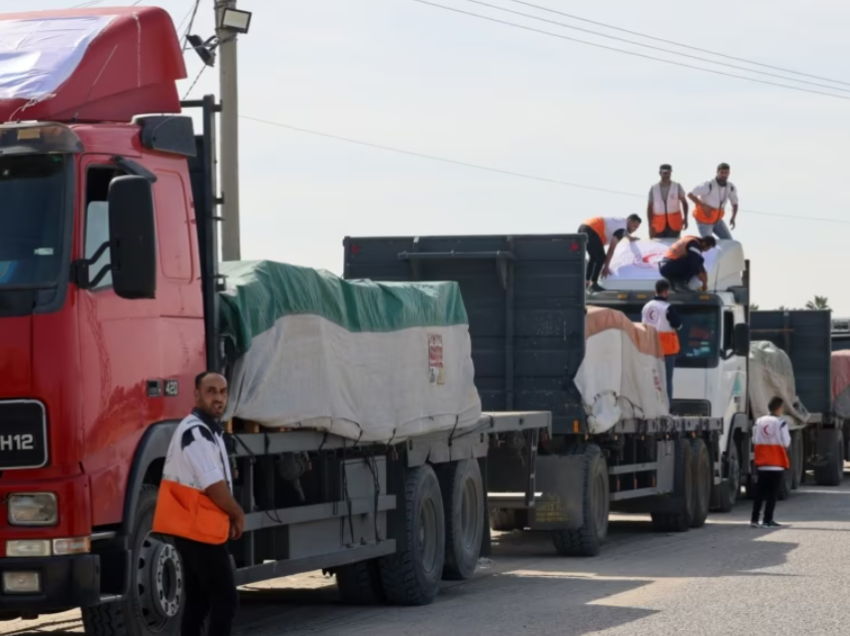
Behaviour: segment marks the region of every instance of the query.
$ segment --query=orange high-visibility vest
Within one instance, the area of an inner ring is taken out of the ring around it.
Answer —
[[[627,230],[627,220],[624,218],[615,218],[595,217],[584,222],[584,224],[592,229],[601,239],[603,245],[607,245],[610,241],[614,233],[620,229]]]
[[[701,204],[696,204],[693,215],[695,220],[700,223],[705,224],[714,225],[724,218],[725,214],[725,209],[710,209],[705,207]]]
[[[660,184],[655,184],[652,188],[653,201],[652,230],[656,233],[662,233],[668,228],[675,232],[680,232],[683,228],[683,223],[684,219],[681,207],[681,202],[679,198],[680,188],[679,184],[671,181],[670,187],[666,201],[663,199]]]
[[[782,435],[782,427],[787,425],[780,418],[773,416],[764,416],[757,420],[754,427],[753,437],[755,461],[756,467],[773,467],[789,469],[790,463]]]
[[[168,448],[153,521],[153,531],[160,534],[180,537],[207,544],[223,544],[228,540],[230,532],[230,517],[206,495],[202,486],[187,461],[185,449],[189,443],[207,443],[215,445],[221,470],[229,486],[232,482],[223,441],[199,418],[193,414],[183,420],[177,429]]]
[[[687,253],[689,245],[692,241],[699,241],[698,237],[694,236],[687,236],[678,240],[673,244],[670,247],[664,254],[664,259],[673,260],[677,260],[683,258]]]
[[[654,327],[659,337],[662,346],[662,350],[665,356],[677,355],[680,351],[680,345],[678,335],[667,319],[667,311],[670,305],[668,302],[658,299],[653,299],[646,304],[642,310],[642,323]]]

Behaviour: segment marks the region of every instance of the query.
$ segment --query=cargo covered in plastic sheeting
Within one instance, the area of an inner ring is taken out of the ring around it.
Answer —
[[[586,352],[575,379],[575,384],[581,394],[588,417],[589,431],[594,434],[606,432],[622,420],[632,418],[651,419],[669,415],[664,356],[657,332],[651,327],[633,323],[621,312],[608,308],[588,307],[586,319]]]
[[[785,352],[770,341],[754,341],[750,344],[749,365],[748,394],[753,417],[758,418],[769,414],[768,404],[773,397],[781,397],[785,404],[785,414],[790,429],[801,428],[809,422],[810,415],[797,396],[794,371],[791,360]]]
[[[266,261],[221,263],[221,273],[226,277],[227,288],[220,296],[221,330],[237,357],[230,379],[230,400],[227,417],[236,417],[268,427],[325,431],[360,442],[387,442],[439,431],[465,428],[478,423],[482,407],[475,387],[467,315],[456,283],[377,283],[369,281],[344,281],[331,273]]]
[[[850,350],[835,351],[831,354],[832,364],[832,384],[833,406],[835,413],[842,418],[850,418]]]

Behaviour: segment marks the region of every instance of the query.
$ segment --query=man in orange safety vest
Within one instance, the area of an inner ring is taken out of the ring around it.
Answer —
[[[688,198],[695,203],[693,215],[697,223],[700,235],[704,237],[715,235],[718,239],[727,240],[733,239],[729,228],[735,229],[739,205],[737,189],[728,179],[730,172],[730,165],[722,162],[717,168],[716,177],[693,189]],[[724,221],[726,202],[732,202],[732,215],[729,227]]]
[[[661,180],[650,188],[647,210],[650,238],[679,238],[683,229],[688,229],[688,200],[681,185],[671,180],[672,168],[670,164],[661,164],[659,171]]]
[[[219,373],[205,372],[195,378],[195,408],[177,427],[167,451],[153,523],[153,532],[172,537],[181,557],[184,573],[185,604],[180,632],[182,636],[200,636],[204,631],[204,621],[209,616],[208,636],[229,636],[238,601],[234,575],[227,545],[228,539],[238,539],[242,534],[245,522],[244,513],[232,494],[232,478],[223,428],[219,421],[227,405],[227,381]]]
[[[672,407],[673,393],[673,380],[676,358],[681,349],[677,332],[682,328],[682,321],[676,309],[670,304],[669,299],[670,283],[665,280],[658,280],[655,286],[656,296],[643,307],[642,314],[642,323],[653,327],[658,333],[665,359],[668,401]]]
[[[707,287],[707,273],[705,269],[703,253],[708,251],[716,246],[715,238],[710,236],[704,237],[686,236],[674,243],[665,253],[659,265],[659,273],[670,282],[674,290],[678,288],[687,288],[691,280],[696,276],[702,282],[701,290],[705,291]]]
[[[596,292],[603,291],[598,282],[600,275],[603,279],[610,274],[609,266],[615,250],[620,240],[635,240],[632,235],[639,229],[642,221],[638,215],[633,214],[626,218],[598,217],[587,220],[579,226],[578,232],[587,235],[586,251],[588,258],[586,273],[586,283],[590,291]],[[608,246],[607,255],[605,248],[606,244]]]
[[[751,526],[773,528],[782,526],[774,521],[774,510],[781,481],[784,477],[784,471],[790,469],[790,462],[786,449],[791,445],[791,438],[786,421],[782,418],[784,411],[784,403],[781,397],[773,397],[768,404],[769,415],[758,418],[753,428],[753,439],[757,479],[751,519]],[[758,523],[763,503],[765,505],[763,523]]]

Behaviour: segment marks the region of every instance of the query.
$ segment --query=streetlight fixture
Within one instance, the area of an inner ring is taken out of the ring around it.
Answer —
[[[252,14],[251,12],[230,8],[226,8],[222,11],[219,25],[221,29],[225,29],[239,33],[245,34],[249,31]]]

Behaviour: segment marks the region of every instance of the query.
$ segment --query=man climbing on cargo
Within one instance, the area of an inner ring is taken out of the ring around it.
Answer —
[[[671,164],[662,164],[659,169],[661,180],[650,188],[647,211],[650,238],[680,238],[681,231],[688,228],[688,218],[689,204],[684,190],[680,184],[671,181],[672,169]]]
[[[666,280],[660,280],[655,283],[656,296],[643,307],[642,314],[642,323],[654,328],[658,333],[665,359],[668,403],[672,408],[673,394],[673,381],[676,358],[680,350],[680,345],[677,331],[681,329],[683,323],[678,313],[668,300],[670,288],[670,283]]]
[[[232,494],[232,479],[221,419],[227,403],[227,381],[219,373],[205,372],[195,378],[195,408],[177,427],[167,451],[153,524],[153,531],[173,538],[181,559],[184,571],[185,603],[181,627],[181,636],[201,636],[205,619],[209,616],[209,626],[206,632],[209,636],[229,636],[238,601],[234,575],[227,545],[228,539],[238,539],[242,534],[245,522],[244,513]]]
[[[686,236],[674,243],[665,253],[659,265],[659,272],[671,285],[674,291],[683,291],[687,289],[691,280],[696,276],[701,282],[701,291],[707,291],[707,275],[704,265],[703,253],[708,251],[716,246],[716,240],[710,236],[704,237]]]
[[[600,276],[604,278],[610,274],[609,265],[617,245],[622,239],[637,240],[632,236],[639,228],[642,221],[639,215],[633,214],[626,218],[610,218],[598,217],[587,220],[579,226],[578,231],[587,235],[587,252],[589,259],[586,272],[586,280],[589,290],[595,292],[604,291],[598,283]],[[607,255],[605,249],[605,245],[609,245]]]
[[[730,166],[726,163],[720,163],[717,168],[716,177],[693,189],[688,197],[695,205],[693,215],[696,222],[701,236],[705,237],[714,235],[721,240],[732,240],[730,229],[735,229],[739,203],[737,189],[728,179],[730,172]],[[732,202],[732,215],[729,227],[724,221],[726,202]]]
[[[784,403],[781,397],[773,397],[768,404],[769,415],[759,417],[754,426],[753,437],[755,463],[757,470],[757,479],[751,519],[751,527],[778,528],[782,526],[773,520],[776,501],[784,471],[791,467],[786,449],[791,445],[791,438],[787,423],[784,419]],[[764,503],[764,512],[763,523],[759,523],[761,508]]]

